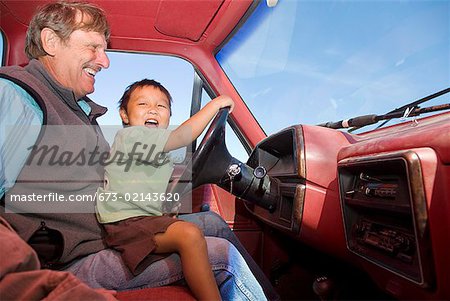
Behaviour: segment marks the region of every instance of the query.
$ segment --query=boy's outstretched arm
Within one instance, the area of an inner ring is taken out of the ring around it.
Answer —
[[[230,107],[230,113],[234,107],[234,103],[230,96],[222,95],[217,97],[211,101],[198,112],[190,118],[184,122],[173,131],[172,131],[166,144],[163,151],[167,152],[182,147],[189,145],[193,141],[200,135],[211,120],[221,108]]]

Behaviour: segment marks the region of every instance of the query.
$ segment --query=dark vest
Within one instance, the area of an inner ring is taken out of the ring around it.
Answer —
[[[8,79],[24,88],[36,101],[42,109],[44,116],[44,125],[39,134],[35,147],[39,149],[45,146],[57,146],[56,156],[34,156],[41,159],[38,165],[37,159],[23,167],[14,186],[7,193],[4,201],[7,209],[17,213],[5,213],[5,208],[1,207],[1,215],[9,222],[22,238],[26,241],[44,224],[47,228],[58,231],[63,235],[63,252],[59,262],[68,263],[76,258],[100,251],[105,248],[102,239],[102,230],[96,219],[94,211],[95,201],[66,203],[66,210],[60,206],[56,213],[51,213],[52,203],[32,202],[24,211],[23,207],[8,206],[8,195],[18,194],[23,195],[47,195],[51,192],[57,192],[66,196],[73,195],[93,196],[103,181],[104,171],[102,164],[93,165],[83,162],[82,153],[86,156],[91,153],[105,153],[109,152],[109,147],[95,119],[104,114],[106,109],[85,98],[92,110],[88,117],[78,105],[71,91],[65,89],[51,79],[44,69],[40,62],[33,60],[24,68],[15,66],[0,68],[0,77]],[[79,155],[77,163],[68,163],[63,154]]]

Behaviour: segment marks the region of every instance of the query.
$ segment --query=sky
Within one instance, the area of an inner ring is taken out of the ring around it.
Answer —
[[[3,66],[3,36],[0,36],[0,50],[1,58],[2,62],[1,62]]]
[[[194,70],[192,65],[188,62],[180,58],[169,56],[114,52],[109,51],[108,54],[111,62],[109,68],[102,71],[96,75],[95,92],[88,96],[98,103],[108,107],[108,111],[105,115],[98,119],[99,124],[102,125],[107,140],[112,144],[116,131],[121,128],[121,121],[118,111],[118,102],[124,91],[127,86],[136,81],[146,78],[156,80],[169,90],[173,100],[172,105],[172,115],[170,121],[171,128],[175,128],[189,118],[193,84],[194,78]],[[248,159],[248,155],[242,145],[229,126],[226,127],[226,143],[231,154],[235,157],[244,162]],[[172,153],[173,157],[180,158],[177,160],[182,161],[185,155],[185,148]],[[209,96],[204,92],[202,97],[209,101]],[[206,131],[198,139],[199,143]]]
[[[146,55],[126,53],[108,52],[108,56],[110,59],[110,67],[97,74],[94,93],[88,96],[98,103],[109,107],[109,109],[106,115],[99,119],[100,124],[107,125],[114,125],[121,124],[120,118],[118,112],[118,102],[122,95],[126,87],[136,81],[146,78],[156,80],[165,86],[171,94],[173,101],[172,105],[173,113],[171,120],[171,124],[176,125],[181,124],[190,115],[190,106],[185,104],[191,101],[194,70],[191,64],[179,58],[159,55]]]
[[[273,10],[261,5],[237,34],[219,54],[219,60],[223,62],[224,68],[231,80],[266,132],[270,134],[293,124],[317,124],[327,121],[334,121],[366,114],[382,114],[408,102],[421,98],[450,86],[450,1],[441,0],[435,1],[404,0],[388,1],[295,1],[283,0]],[[447,95],[434,102],[449,102]]]

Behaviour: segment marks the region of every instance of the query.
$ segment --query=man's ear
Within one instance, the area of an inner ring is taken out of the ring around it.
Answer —
[[[122,120],[124,124],[129,124],[129,120],[128,115],[125,109],[124,108],[120,108],[119,113]]]
[[[56,54],[57,46],[60,41],[60,39],[53,30],[48,28],[44,28],[41,32],[41,37],[42,45],[44,50],[48,55],[53,56]]]

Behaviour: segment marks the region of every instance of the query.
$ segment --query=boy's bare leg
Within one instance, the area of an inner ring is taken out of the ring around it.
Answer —
[[[165,233],[159,233],[155,235],[155,239],[157,246],[155,250],[156,253],[178,252],[181,258],[183,272],[186,280],[191,290],[198,300],[221,300],[220,295],[208,258],[206,243],[202,232],[196,225],[186,222],[181,221],[172,224],[168,227]]]

